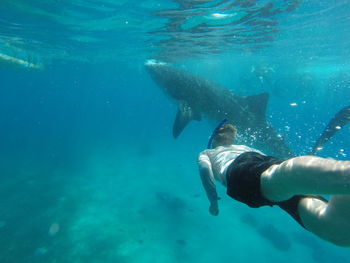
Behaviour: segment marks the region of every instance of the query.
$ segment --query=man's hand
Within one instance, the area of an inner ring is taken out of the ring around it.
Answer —
[[[219,212],[218,205],[216,204],[211,204],[209,208],[209,211],[211,215],[216,216],[220,213]]]

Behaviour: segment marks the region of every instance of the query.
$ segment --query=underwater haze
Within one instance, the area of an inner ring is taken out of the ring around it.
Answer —
[[[0,263],[146,263],[281,262],[350,263],[350,249],[337,247],[317,238],[302,228],[281,209],[268,207],[252,209],[229,198],[219,185],[220,215],[215,218],[208,213],[208,201],[201,183],[197,166],[197,154],[205,149],[216,122],[204,120],[191,122],[177,139],[173,138],[172,129],[177,107],[150,77],[144,66],[147,59],[156,59],[214,82],[241,96],[269,92],[266,119],[285,140],[295,155],[308,154],[331,118],[340,110],[350,104],[350,2],[346,0],[218,0],[214,1],[200,0],[1,0],[0,5],[0,217]],[[316,155],[344,160],[350,159],[350,125],[344,125]]]

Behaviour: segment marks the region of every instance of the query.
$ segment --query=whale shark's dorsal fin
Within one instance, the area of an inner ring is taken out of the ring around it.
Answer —
[[[181,133],[188,123],[192,120],[201,120],[201,116],[193,110],[193,108],[183,101],[179,101],[178,109],[173,127],[173,134],[174,138],[177,138]]]
[[[266,110],[269,97],[269,94],[267,93],[263,93],[259,94],[246,97],[247,104],[250,110],[254,113],[258,120],[264,120],[265,122],[266,114]]]

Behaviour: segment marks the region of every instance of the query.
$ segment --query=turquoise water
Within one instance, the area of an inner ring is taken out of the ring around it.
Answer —
[[[350,30],[349,1],[153,1],[110,1],[3,0],[0,4],[0,125],[1,129],[0,146],[0,262],[46,262],[51,263],[80,262],[160,262],[292,262],[350,262],[348,249],[340,248],[314,237],[277,208],[251,209],[226,197],[224,187],[218,186],[220,200],[220,215],[214,218],[208,214],[208,203],[199,179],[196,161],[198,152],[204,149],[214,124],[206,121],[190,123],[178,139],[172,138],[172,127],[177,108],[151,79],[144,68],[145,59],[156,58],[216,82],[240,95],[270,92],[266,118],[285,137],[296,155],[308,153],[330,118],[340,109],[350,104]],[[350,134],[348,124],[335,135],[318,155],[349,160]]]

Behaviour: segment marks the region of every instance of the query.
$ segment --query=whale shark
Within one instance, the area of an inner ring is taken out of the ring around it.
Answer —
[[[206,79],[175,67],[165,62],[161,62],[154,60],[148,60],[145,64],[146,69],[156,84],[177,104],[178,108],[173,126],[173,136],[176,138],[180,135],[189,122],[193,120],[199,121],[205,118],[217,122],[226,119],[238,128],[238,134],[239,142],[255,147],[268,153],[280,158],[286,158],[294,156],[286,142],[284,136],[280,135],[266,120],[265,114],[269,96],[267,92],[250,96],[241,96],[234,94],[232,90],[223,87]]]

